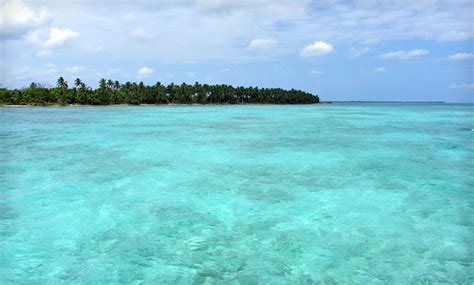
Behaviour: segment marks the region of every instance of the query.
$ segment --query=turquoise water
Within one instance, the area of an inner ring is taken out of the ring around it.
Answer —
[[[0,170],[1,203],[0,208],[0,284],[86,284],[117,283],[152,284],[349,284],[472,284],[474,280],[474,179],[472,175],[474,160],[474,105],[428,104],[335,104],[298,106],[41,107],[29,108],[0,108],[1,159]]]

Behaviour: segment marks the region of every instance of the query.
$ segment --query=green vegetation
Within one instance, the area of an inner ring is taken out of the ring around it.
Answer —
[[[225,85],[212,85],[195,83],[194,85],[183,83],[179,85],[170,84],[166,86],[159,83],[149,86],[142,82],[138,83],[127,82],[123,85],[116,81],[100,79],[98,89],[93,89],[87,86],[78,78],[74,82],[74,87],[70,88],[67,81],[61,76],[57,81],[56,87],[49,88],[37,83],[31,83],[29,87],[11,90],[4,88],[0,89],[0,104],[21,105],[67,105],[72,104],[95,105],[128,104],[136,105],[141,104],[304,104],[319,103],[319,97],[300,90],[285,90],[278,88],[236,87]]]

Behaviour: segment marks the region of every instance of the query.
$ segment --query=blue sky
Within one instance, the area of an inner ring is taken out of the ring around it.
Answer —
[[[23,87],[33,81],[52,85],[60,75],[71,82],[78,77],[91,86],[96,86],[100,78],[109,78],[121,81],[143,81],[150,84],[157,82],[220,83],[249,86],[296,88],[317,94],[324,100],[380,100],[474,102],[473,1],[455,0],[382,1],[368,0],[351,1],[333,0],[309,1],[240,1],[208,0],[186,1],[105,0],[101,1],[19,0],[0,0],[0,37],[1,43],[0,84],[9,87]]]

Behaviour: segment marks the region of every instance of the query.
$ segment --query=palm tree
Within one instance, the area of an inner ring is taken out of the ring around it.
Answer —
[[[108,79],[106,84],[109,89],[112,89],[114,85],[114,82],[110,79]]]
[[[106,87],[106,81],[103,77],[101,80],[100,78],[99,85],[99,89],[105,89]]]
[[[82,82],[79,78],[76,78],[74,82],[75,86],[78,87],[82,86],[83,83]]]
[[[59,77],[57,81],[57,87],[64,89],[67,89],[68,88],[68,84],[67,81],[65,81],[63,77]]]

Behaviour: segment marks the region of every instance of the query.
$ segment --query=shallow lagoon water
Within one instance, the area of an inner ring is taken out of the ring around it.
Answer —
[[[441,283],[472,284],[474,280],[474,177],[474,138],[473,105],[437,104],[341,104],[330,105],[276,106],[62,107],[0,108],[1,161],[0,168],[1,203],[0,208],[0,284],[75,283],[89,284],[110,283],[179,284],[199,283],[216,284],[431,284]]]

